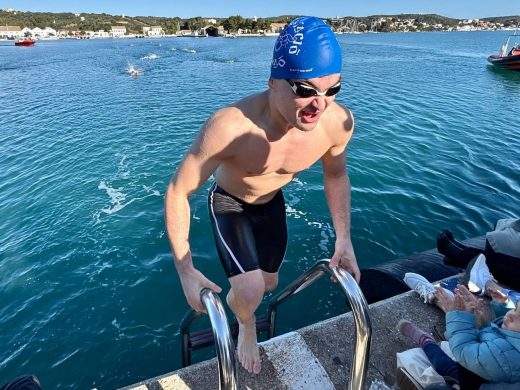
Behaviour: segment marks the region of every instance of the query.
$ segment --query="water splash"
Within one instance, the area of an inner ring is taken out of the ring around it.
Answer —
[[[144,71],[141,69],[136,68],[133,64],[129,63],[125,69],[125,72],[129,74],[130,76],[135,77],[136,77],[142,74]]]
[[[126,196],[122,191],[123,188],[114,188],[109,186],[105,181],[101,181],[98,186],[98,189],[105,190],[110,199],[111,207],[105,207],[100,210],[108,215],[113,214],[119,211],[129,204],[133,202],[132,200],[125,204]]]
[[[155,60],[159,58],[160,58],[157,54],[153,53],[146,55],[142,57],[141,56],[141,60]]]

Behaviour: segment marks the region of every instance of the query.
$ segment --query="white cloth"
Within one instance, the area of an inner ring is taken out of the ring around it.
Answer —
[[[434,370],[428,358],[422,349],[423,348],[414,348],[397,354],[397,368],[403,368],[408,374],[412,376],[414,380],[424,388],[432,384],[441,384],[445,383],[444,378]],[[441,348],[453,361],[454,359],[447,341],[442,341],[440,345]]]

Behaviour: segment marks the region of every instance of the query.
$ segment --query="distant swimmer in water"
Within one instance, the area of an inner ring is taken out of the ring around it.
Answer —
[[[342,50],[329,26],[320,19],[313,17],[301,17],[288,24],[277,39],[273,54],[268,89],[245,98],[215,112],[206,122],[179,165],[168,186],[165,202],[166,226],[174,261],[187,302],[195,310],[201,312],[205,310],[200,298],[201,289],[208,288],[219,294],[221,288],[207,278],[194,266],[189,242],[190,218],[189,197],[214,175],[208,198],[209,216],[219,257],[231,287],[226,300],[239,322],[237,353],[238,359],[244,368],[251,373],[259,373],[261,368],[254,313],[262,301],[265,292],[274,290],[278,282],[278,273],[284,259],[288,240],[286,220],[286,207],[282,189],[300,173],[320,160],[323,177],[324,190],[335,233],[335,242],[331,249],[330,268],[338,266],[353,274],[359,283],[360,275],[351,239],[350,218],[350,183],[346,167],[346,149],[354,130],[354,119],[351,111],[334,100],[341,89]]]
[[[131,77],[136,77],[140,76],[143,72],[141,70],[137,69],[131,64],[129,63],[126,69],[126,72],[130,74]]]

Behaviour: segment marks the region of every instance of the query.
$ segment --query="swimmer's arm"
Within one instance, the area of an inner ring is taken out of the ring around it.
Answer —
[[[200,288],[207,287],[219,292],[220,288],[208,280],[198,271],[193,266],[189,243],[190,213],[189,196],[204,184],[224,160],[231,157],[232,132],[230,131],[231,125],[228,121],[228,117],[220,111],[210,118],[203,127],[169,183],[165,199],[165,220],[168,237],[172,250],[175,265],[181,280],[185,294],[190,305],[197,310],[201,309],[199,295]]]
[[[330,264],[331,267],[339,265],[351,272],[359,283],[360,273],[351,240],[350,229],[350,219],[351,191],[350,182],[346,167],[346,146],[352,135],[353,131],[353,119],[351,114],[346,110],[347,115],[342,122],[342,126],[344,131],[337,144],[330,148],[322,158],[322,162],[324,181],[324,185],[327,202],[331,215],[336,236],[335,251]]]

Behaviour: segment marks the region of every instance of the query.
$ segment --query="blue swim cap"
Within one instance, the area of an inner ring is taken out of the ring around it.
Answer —
[[[324,76],[341,72],[342,58],[341,49],[331,28],[319,18],[306,16],[295,19],[288,24],[280,34],[275,44],[271,69],[271,77],[275,79],[307,79]]]

